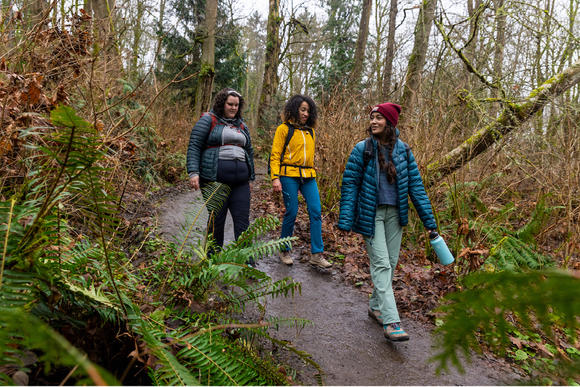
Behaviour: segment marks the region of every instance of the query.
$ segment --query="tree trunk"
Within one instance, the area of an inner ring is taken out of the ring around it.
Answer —
[[[88,13],[93,17],[93,32],[95,35],[97,42],[105,42],[105,52],[110,52],[111,45],[115,45],[115,41],[112,36],[114,29],[115,0],[87,0],[86,3]]]
[[[555,97],[559,96],[580,82],[580,59],[569,68],[549,79],[531,93],[522,104],[510,104],[505,107],[497,119],[486,127],[482,128],[456,148],[449,152],[440,160],[427,165],[426,179],[428,186],[440,180],[445,176],[457,170],[480,154],[484,152],[504,136],[520,126],[529,119]]]
[[[279,34],[280,26],[281,22],[279,13],[280,7],[280,0],[269,0],[269,12],[267,26],[267,32],[264,73],[262,89],[258,109],[258,128],[262,129],[262,133],[266,133],[269,125],[273,123],[274,119],[272,112],[272,103],[279,83],[278,70],[280,50],[281,44]]]
[[[423,70],[426,58],[431,27],[433,23],[436,7],[437,0],[423,0],[416,24],[414,35],[414,45],[409,60],[405,81],[401,103],[407,111],[413,111],[421,83],[421,74]]]
[[[138,62],[140,51],[141,40],[143,32],[143,19],[145,12],[146,6],[143,0],[139,0],[137,3],[137,10],[135,19],[135,23],[133,29],[132,55],[131,59],[130,72],[131,75],[136,78],[138,74]]]
[[[361,77],[365,55],[366,48],[369,31],[369,24],[372,7],[372,0],[362,0],[363,5],[359,27],[358,37],[355,51],[353,68],[349,80],[350,85],[349,89],[353,88],[357,89],[359,85]]]
[[[387,100],[391,92],[393,61],[395,53],[395,35],[396,19],[398,11],[398,0],[391,0],[389,15],[387,46],[384,64],[383,82],[382,89],[382,100]]]
[[[158,19],[156,23],[157,25],[157,29],[156,33],[157,37],[158,51],[155,61],[155,67],[158,73],[162,71],[163,65],[161,58],[160,51],[161,53],[162,40],[165,33],[164,28],[165,14],[166,0],[159,0],[159,15]],[[155,76],[155,72],[153,72],[154,81],[156,90],[157,90],[157,81]]]
[[[493,65],[494,79],[494,83],[499,86],[502,82],[503,74],[503,62],[506,39],[505,35],[506,23],[506,14],[504,0],[494,0],[496,23],[496,35],[495,44]],[[492,117],[496,116],[498,105],[493,103],[490,113]],[[502,97],[501,93],[499,89],[495,89],[495,98],[501,99]]]
[[[465,55],[470,62],[474,63],[477,67],[476,55],[478,44],[478,16],[481,12],[482,0],[468,0],[467,5],[468,5],[469,23],[469,42],[465,48]],[[468,90],[472,88],[473,78],[469,72],[465,72],[467,86]]]
[[[195,100],[194,115],[196,119],[200,117],[201,113],[209,110],[211,99],[212,90],[215,73],[215,34],[217,19],[217,0],[206,0],[205,15],[205,24],[202,31],[204,38],[202,48],[201,66],[199,74]]]

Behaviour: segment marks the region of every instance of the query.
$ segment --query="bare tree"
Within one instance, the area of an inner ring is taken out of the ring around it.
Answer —
[[[393,67],[393,62],[395,54],[395,33],[396,21],[398,10],[398,0],[391,0],[390,4],[389,19],[388,31],[387,46],[384,64],[382,92],[382,98],[383,100],[387,99],[391,92],[391,87]]]
[[[263,83],[258,111],[258,128],[266,129],[271,119],[268,113],[271,112],[272,104],[279,83],[278,68],[280,57],[280,49],[281,43],[279,31],[281,22],[280,13],[280,0],[269,0],[269,12],[267,26],[267,31],[265,61]]]
[[[146,10],[146,5],[144,0],[137,0],[136,8],[136,12],[135,19],[133,25],[133,34],[132,49],[130,65],[129,71],[131,75],[136,75],[138,71],[138,62],[143,33],[144,33],[144,27],[143,25],[145,12]]]
[[[467,41],[465,45],[465,50],[466,56],[470,61],[474,62],[477,50],[478,42],[478,20],[483,10],[482,0],[468,0],[467,2],[469,22],[469,36]],[[466,72],[467,79],[467,83],[470,84],[470,74]]]
[[[194,117],[199,117],[203,111],[208,111],[211,100],[212,89],[215,72],[215,34],[217,18],[217,0],[206,0],[205,11],[205,23],[202,31],[203,39],[201,65],[196,92],[194,112]]]
[[[506,39],[505,33],[506,25],[506,14],[504,0],[494,0],[495,15],[496,21],[496,30],[494,54],[493,67],[493,77],[495,85],[500,85],[503,77],[503,62]],[[496,116],[497,108],[497,104],[492,104],[491,113],[492,118]],[[496,94],[493,96],[498,99],[502,97],[496,88]]]
[[[362,0],[362,5],[363,5],[359,27],[358,37],[355,51],[353,68],[350,75],[349,82],[349,88],[357,87],[360,82],[363,66],[369,30],[369,24],[372,7],[372,0]]]
[[[421,83],[421,76],[425,63],[431,27],[433,23],[437,4],[437,0],[423,0],[418,17],[414,33],[414,45],[409,60],[401,102],[409,112],[414,108]]]

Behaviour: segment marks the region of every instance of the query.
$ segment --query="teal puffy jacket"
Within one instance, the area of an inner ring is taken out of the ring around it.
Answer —
[[[216,181],[217,175],[219,148],[222,144],[222,132],[225,126],[229,125],[240,128],[246,139],[246,144],[244,147],[251,181],[255,179],[253,151],[249,130],[241,119],[226,119],[218,116],[211,112],[203,115],[197,122],[191,132],[187,153],[186,167],[188,175],[194,173],[199,175],[203,179],[211,181]],[[217,123],[212,130],[212,114],[217,118]]]
[[[372,237],[374,233],[378,194],[378,172],[377,141],[372,138],[373,154],[365,169],[363,156],[365,149],[365,140],[356,144],[349,157],[343,174],[338,228],[347,231],[354,231],[368,237]],[[409,196],[425,228],[431,230],[437,228],[430,201],[425,190],[413,153],[403,141],[398,139],[393,149],[392,156],[397,173],[396,181],[399,222],[401,226],[406,226],[408,222]]]

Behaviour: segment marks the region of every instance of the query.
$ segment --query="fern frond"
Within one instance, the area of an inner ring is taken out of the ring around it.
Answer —
[[[242,247],[244,245],[237,245],[236,243],[228,244],[220,253],[211,258],[216,263],[234,262],[237,263],[244,264],[250,260],[250,259],[257,260],[265,256],[272,255],[291,245],[292,242],[299,238],[292,236],[294,237],[287,237],[274,240],[260,240],[253,242],[253,244]]]
[[[512,271],[530,269],[535,270],[554,266],[554,263],[550,257],[538,253],[533,250],[524,242],[512,236],[508,235],[500,239],[498,243],[490,249],[490,254],[485,263],[492,266],[497,270],[510,270]]]
[[[251,223],[247,230],[242,233],[238,239],[231,244],[232,248],[235,248],[251,246],[257,239],[265,235],[269,232],[277,228],[281,223],[278,217],[269,214],[264,217],[257,218],[255,221]]]
[[[204,185],[201,190],[204,201],[205,206],[209,214],[213,213],[211,212],[217,213],[221,210],[231,191],[230,187],[226,184],[214,181],[213,182],[209,182]]]
[[[265,374],[262,368],[257,365],[254,357],[243,356],[245,351],[240,347],[239,343],[232,342],[222,335],[220,331],[211,331],[207,333],[183,338],[185,347],[178,352],[177,357],[190,368],[195,368],[199,376],[199,383],[211,385],[272,385],[273,381],[280,382],[280,375],[274,374]]]
[[[3,281],[0,285],[0,314],[15,308],[23,307],[34,300],[34,295],[32,292],[32,285],[34,282],[35,278],[34,274],[6,270],[4,273]]]
[[[154,355],[158,360],[158,365],[155,369],[151,370],[154,379],[163,382],[159,384],[172,385],[200,385],[198,379],[194,377],[184,365],[180,363],[172,353],[166,349],[166,345],[161,342],[152,332],[151,328],[147,326],[145,322],[141,320],[138,325],[135,325],[136,331],[140,333]]]

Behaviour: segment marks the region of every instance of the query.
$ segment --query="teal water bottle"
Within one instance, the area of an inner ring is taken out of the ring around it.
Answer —
[[[429,233],[430,243],[434,250],[441,264],[446,265],[450,264],[454,262],[454,258],[443,238],[435,231],[432,231]]]

